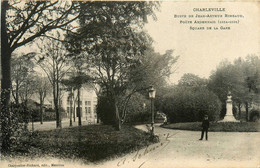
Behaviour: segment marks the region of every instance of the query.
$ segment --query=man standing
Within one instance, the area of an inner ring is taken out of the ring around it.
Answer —
[[[209,122],[207,114],[206,116],[205,114],[204,119],[202,123],[202,127],[201,138],[198,140],[202,140],[204,135],[204,131],[206,134],[206,140],[208,140],[208,134]]]

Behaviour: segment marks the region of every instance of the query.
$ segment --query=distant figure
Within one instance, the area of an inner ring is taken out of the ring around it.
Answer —
[[[151,131],[151,127],[147,124],[146,125],[146,129],[147,129],[150,134],[152,130]]]
[[[208,117],[209,116],[205,115],[202,123],[202,127],[201,138],[198,140],[203,140],[204,135],[204,131],[206,134],[206,140],[208,140],[208,134],[209,122]]]
[[[164,124],[167,124],[167,116],[165,115],[163,116],[164,120]]]

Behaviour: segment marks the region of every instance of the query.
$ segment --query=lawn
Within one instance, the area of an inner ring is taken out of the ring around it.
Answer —
[[[235,123],[229,122],[219,122],[221,123],[215,122],[211,122],[209,131],[218,132],[260,132],[260,123],[258,122],[239,122]],[[201,122],[191,122],[187,123],[175,123],[164,125],[161,126],[164,128],[168,128],[173,129],[184,130],[201,131]]]
[[[119,156],[144,147],[152,143],[150,140],[150,135],[147,133],[137,129],[131,126],[126,125],[122,126],[122,131],[116,131],[112,126],[104,125],[89,125],[86,126],[58,129],[46,131],[37,131],[23,140],[21,144],[16,148],[15,148],[13,152],[17,157],[22,156],[29,158],[49,156],[67,159],[71,159],[76,160],[81,159],[84,163],[89,161],[94,162],[108,159],[114,157]]]

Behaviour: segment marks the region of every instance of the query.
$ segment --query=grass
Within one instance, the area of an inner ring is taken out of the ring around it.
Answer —
[[[39,131],[35,132],[31,135],[23,140],[23,142],[13,151],[18,157],[21,155],[25,156],[28,158],[50,156],[61,158],[77,160],[78,159],[84,162],[88,162],[89,161],[94,162],[109,159],[113,157],[119,156],[141,148],[146,146],[152,143],[150,140],[150,135],[147,133],[137,129],[131,126],[126,125],[122,126],[122,131],[116,131],[112,126],[104,125],[88,125],[90,126],[85,126],[52,130],[48,131]]]
[[[211,122],[209,131],[218,132],[260,132],[260,123],[256,122],[236,122],[238,123],[232,122],[219,122],[221,123],[215,122]],[[182,130],[201,131],[201,122],[191,122],[189,123],[171,123],[173,124],[162,125],[162,127],[166,128]]]

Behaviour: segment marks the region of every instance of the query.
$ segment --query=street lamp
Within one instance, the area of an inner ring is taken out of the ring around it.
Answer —
[[[151,134],[154,135],[154,101],[156,90],[152,87],[154,86],[150,86],[149,93],[149,97],[151,100],[151,128],[152,126]]]

